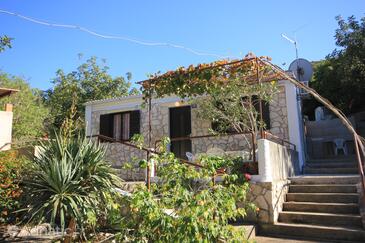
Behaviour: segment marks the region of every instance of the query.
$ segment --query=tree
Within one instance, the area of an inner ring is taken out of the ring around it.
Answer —
[[[230,223],[246,216],[248,212],[253,211],[257,208],[253,204],[248,202],[247,194],[249,190],[249,183],[245,181],[238,181],[238,176],[234,174],[223,176],[224,182],[213,185],[212,178],[217,168],[226,168],[231,166],[231,160],[223,158],[207,156],[199,162],[203,168],[197,168],[183,163],[175,157],[173,153],[167,151],[167,146],[170,142],[169,138],[164,138],[158,150],[161,153],[152,155],[154,162],[158,168],[157,174],[158,178],[158,183],[152,185],[150,190],[144,187],[137,188],[131,196],[124,196],[121,202],[122,207],[127,209],[120,221],[120,241],[137,242],[245,242],[244,229],[233,227]],[[140,163],[141,167],[145,168],[149,162],[143,159]]]
[[[315,70],[313,79],[310,85],[317,90],[319,94],[327,98],[336,106],[347,114],[356,112],[365,109],[365,50],[365,16],[359,21],[357,21],[354,16],[348,17],[347,23],[340,15],[335,18],[338,22],[339,28],[337,29],[335,34],[336,44],[341,49],[335,49],[332,53],[328,55],[324,61],[319,62],[314,65]]]
[[[0,86],[10,88],[19,89],[20,91],[8,97],[4,98],[0,100],[0,106],[4,106],[6,103],[10,103],[14,105],[13,118],[13,138],[17,140],[28,138],[32,138],[42,136],[45,132],[45,121],[49,114],[48,109],[44,105],[39,90],[31,88],[27,82],[23,79],[19,77],[11,76],[5,73],[0,73]]]
[[[257,134],[259,128],[264,128],[267,126],[263,120],[261,124],[259,109],[260,102],[269,102],[273,96],[277,93],[277,87],[274,82],[272,83],[257,83],[253,84],[245,81],[245,79],[239,75],[229,80],[223,90],[221,87],[209,90],[205,96],[197,98],[192,102],[198,104],[199,108],[197,111],[199,117],[212,121],[213,127],[216,132],[223,133],[229,132],[240,133],[250,132]],[[251,138],[244,136],[249,147],[251,147]]]
[[[75,101],[77,113],[76,114],[75,119],[79,119],[84,120],[84,103],[88,101],[129,95],[138,93],[138,90],[134,88],[130,90],[131,84],[129,81],[131,78],[131,74],[127,72],[127,80],[123,77],[120,76],[113,78],[108,72],[109,67],[103,63],[99,64],[96,57],[92,57],[83,64],[78,67],[76,71],[66,73],[61,69],[56,72],[56,77],[53,81],[53,87],[45,92],[44,96],[46,103],[51,108],[51,114],[54,119],[54,127],[59,127],[67,116],[72,104],[72,96]]]
[[[4,51],[6,48],[10,48],[12,47],[11,45],[11,41],[14,39],[9,37],[5,35],[4,36],[0,36],[0,53]]]

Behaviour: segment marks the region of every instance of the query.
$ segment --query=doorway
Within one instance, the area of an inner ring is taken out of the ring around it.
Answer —
[[[191,135],[191,106],[184,106],[182,107],[175,107],[169,109],[170,119],[170,137],[172,140],[175,138],[180,138],[187,137]],[[192,152],[192,144],[190,139],[183,139],[178,141],[172,141],[171,144],[171,150],[175,155],[177,157],[183,159],[187,159],[186,152]]]

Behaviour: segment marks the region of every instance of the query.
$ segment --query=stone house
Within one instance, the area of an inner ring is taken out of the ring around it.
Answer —
[[[357,164],[350,158],[342,158],[334,163],[333,158],[317,160],[312,160],[306,154],[303,124],[299,92],[292,79],[279,81],[279,91],[274,98],[265,108],[263,114],[270,136],[265,136],[265,132],[258,136],[256,145],[257,156],[252,160],[258,164],[258,175],[251,175],[250,190],[247,196],[250,201],[256,204],[259,210],[245,219],[258,222],[260,234],[275,235],[284,235],[300,237],[310,237],[327,240],[364,242],[365,233],[359,212],[364,215],[363,207],[358,206],[357,202],[364,202],[359,175],[350,174],[357,170]],[[156,173],[152,170],[137,170],[132,171],[123,169],[124,164],[136,158],[146,158],[146,152],[126,145],[123,141],[128,141],[134,133],[140,133],[146,138],[151,134],[150,148],[154,147],[155,142],[166,136],[171,138],[170,150],[180,157],[184,158],[206,153],[216,152],[243,156],[248,149],[242,134],[206,138],[214,124],[197,116],[198,106],[186,100],[173,96],[150,100],[148,107],[143,106],[143,96],[124,97],[86,102],[86,131],[89,136],[101,134],[115,139],[108,143],[107,157],[115,168],[120,168],[120,176],[126,180],[146,180],[147,187]],[[125,182],[123,189],[128,190],[136,183]]]
[[[188,101],[175,96],[170,96],[156,99],[152,99],[151,114],[151,146],[154,147],[156,141],[166,136],[172,139],[184,137],[198,137],[194,139],[185,139],[172,142],[170,148],[178,157],[186,159],[186,152],[190,152],[195,155],[218,149],[230,153],[247,150],[247,143],[242,134],[216,137],[200,137],[211,133],[212,122],[197,117],[197,105],[190,105]],[[143,105],[143,95],[130,96],[91,101],[85,104],[86,132],[88,136],[103,135],[119,140],[127,141],[136,133],[142,134],[146,140],[148,136],[149,126],[148,108]],[[279,91],[275,96],[270,104],[264,105],[264,120],[270,133],[295,145],[298,151],[303,151],[302,136],[300,126],[300,119],[299,105],[297,101],[297,88],[285,79],[279,82]],[[118,169],[122,178],[126,180],[144,180],[146,172],[138,169],[132,170],[124,170],[123,166],[126,162],[130,162],[137,158],[146,158],[146,152],[118,143],[108,143],[107,148],[107,157],[114,167]],[[299,162],[303,165],[303,154],[299,152]]]

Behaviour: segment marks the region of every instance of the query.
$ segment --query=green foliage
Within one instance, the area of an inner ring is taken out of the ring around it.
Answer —
[[[200,64],[196,66],[191,65],[187,68],[181,67],[174,71],[169,71],[163,74],[158,73],[154,75],[150,75],[150,79],[142,83],[144,98],[154,95],[160,97],[173,94],[183,98],[188,97],[192,99],[191,103],[199,105],[198,116],[219,125],[216,132],[224,133],[228,130],[237,133],[245,133],[250,132],[257,134],[258,128],[264,128],[265,124],[258,119],[259,114],[257,108],[261,100],[268,103],[277,92],[276,81],[281,76],[272,72],[274,71],[261,60],[269,61],[270,57],[257,57],[250,53],[244,59],[231,61],[225,60],[221,60],[207,64]],[[251,143],[247,137],[243,136],[249,147]]]
[[[140,149],[143,147],[144,143],[144,137],[140,134],[134,134],[132,138],[131,139],[131,143],[135,145]]]
[[[114,173],[106,161],[104,160],[105,150],[101,145],[95,143],[81,135],[74,137],[64,137],[57,134],[54,139],[48,141],[42,144],[40,149],[41,153],[38,158],[34,158],[32,171],[24,180],[25,187],[28,198],[26,210],[26,220],[36,223],[43,222],[49,222],[61,226],[63,229],[71,219],[75,219],[79,227],[92,226],[96,224],[96,220],[101,210],[107,201],[108,196],[115,193],[113,188],[120,184],[120,179]]]
[[[231,159],[218,156],[202,155],[201,157],[200,155],[199,161],[201,165],[205,166],[208,171],[213,174],[217,169],[227,168],[233,165],[233,163]]]
[[[314,68],[315,70],[313,79],[310,84],[318,93],[327,98],[337,107],[346,113],[353,113],[364,109],[365,99],[365,20],[364,16],[360,21],[356,20],[354,16],[349,17],[346,22],[342,17],[336,17],[339,27],[336,31],[335,37],[336,39],[336,45],[341,48],[335,50],[323,61],[315,63]]]
[[[5,35],[4,36],[0,36],[0,53],[4,51],[6,48],[10,48],[12,47],[11,45],[11,41],[14,39],[9,37]]]
[[[250,180],[252,174],[253,175],[257,175],[258,173],[258,162],[249,162],[245,161],[242,157],[237,157],[233,158],[229,168],[230,170],[230,174],[231,174],[237,175],[237,182],[244,182]]]
[[[19,77],[10,76],[5,73],[0,73],[0,86],[3,87],[10,88],[19,89],[20,91],[6,98],[0,99],[0,107],[2,107],[7,103],[13,104],[13,131],[12,135],[13,139],[19,140],[27,138],[32,138],[42,136],[46,131],[45,127],[49,113],[48,109],[44,105],[39,90],[31,88],[27,82],[23,79]]]
[[[150,79],[142,83],[143,90],[142,91],[145,97],[148,97],[153,94],[159,97],[173,94],[183,98],[208,94],[212,90],[223,88],[230,83],[232,79],[240,79],[243,83],[256,82],[260,80],[267,81],[276,80],[279,76],[274,75],[271,69],[260,60],[270,61],[270,57],[257,57],[250,53],[243,59],[241,60],[220,60],[210,63],[203,63],[195,66],[191,65],[188,68],[180,67],[174,71],[169,71],[163,74],[157,73],[153,75],[149,75]]]
[[[197,169],[182,163],[165,149],[169,141],[165,138],[163,143],[160,147],[161,155],[153,155],[152,159],[158,166],[158,184],[153,184],[150,191],[143,187],[139,188],[129,197],[124,197],[123,205],[129,209],[121,220],[121,231],[119,236],[120,240],[127,240],[135,242],[244,242],[244,232],[233,227],[229,222],[245,216],[246,210],[255,208],[252,204],[246,203],[241,208],[237,206],[237,202],[246,202],[246,194],[249,189],[249,183],[231,183],[237,180],[237,175],[226,175],[224,183],[213,186],[212,182],[213,168],[218,168],[227,165],[221,158],[215,157],[210,160],[207,156],[203,159],[208,168]]]
[[[213,122],[218,122],[219,126],[216,128],[220,132],[224,132],[232,128],[237,133],[246,132],[252,132],[256,133],[259,127],[265,127],[265,124],[260,124],[258,121],[259,114],[256,108],[260,99],[268,103],[277,92],[276,82],[260,84],[252,84],[245,82],[240,78],[235,79],[231,79],[229,83],[223,87],[215,89],[211,89],[207,96],[199,97],[191,102],[198,104],[198,116],[212,121]],[[255,100],[252,96],[258,97]]]
[[[17,215],[14,212],[19,209],[20,205],[20,201],[22,190],[20,185],[22,173],[26,171],[26,159],[19,157],[18,152],[14,151],[4,151],[0,153],[0,223],[15,223]]]
[[[44,96],[46,103],[51,108],[51,114],[54,118],[54,127],[59,128],[66,116],[72,104],[70,97],[74,97],[76,106],[77,113],[75,119],[84,119],[84,103],[93,100],[125,96],[131,94],[136,94],[136,89],[130,90],[131,83],[121,76],[113,78],[108,72],[109,67],[103,63],[99,64],[96,57],[92,57],[78,67],[76,71],[66,73],[61,69],[56,72],[56,77],[53,81],[53,87],[45,92]],[[126,77],[130,80],[131,76],[129,72]]]
[[[68,111],[67,116],[63,122],[62,123],[60,133],[62,137],[67,139],[78,136],[80,133],[80,131],[83,131],[84,125],[81,118],[79,117],[76,118],[77,114],[76,105],[76,100],[74,95],[72,98],[70,110]]]

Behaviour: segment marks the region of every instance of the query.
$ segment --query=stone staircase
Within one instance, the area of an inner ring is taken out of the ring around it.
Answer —
[[[307,175],[290,178],[289,190],[286,196],[286,200],[283,204],[283,210],[279,214],[278,222],[272,225],[261,225],[259,234],[283,237],[294,237],[339,242],[365,242],[365,232],[359,211],[358,196],[356,185],[359,181],[359,176],[352,172],[353,168],[353,162],[346,163],[345,161],[329,161],[321,160],[309,162],[304,169]],[[337,175],[325,175],[335,173]]]
[[[320,175],[327,174],[358,174],[358,167],[357,162],[354,158],[350,157],[350,159],[345,157],[344,158],[326,159],[322,159],[310,160],[306,162],[306,164],[303,169],[303,173],[306,174],[322,174]]]

